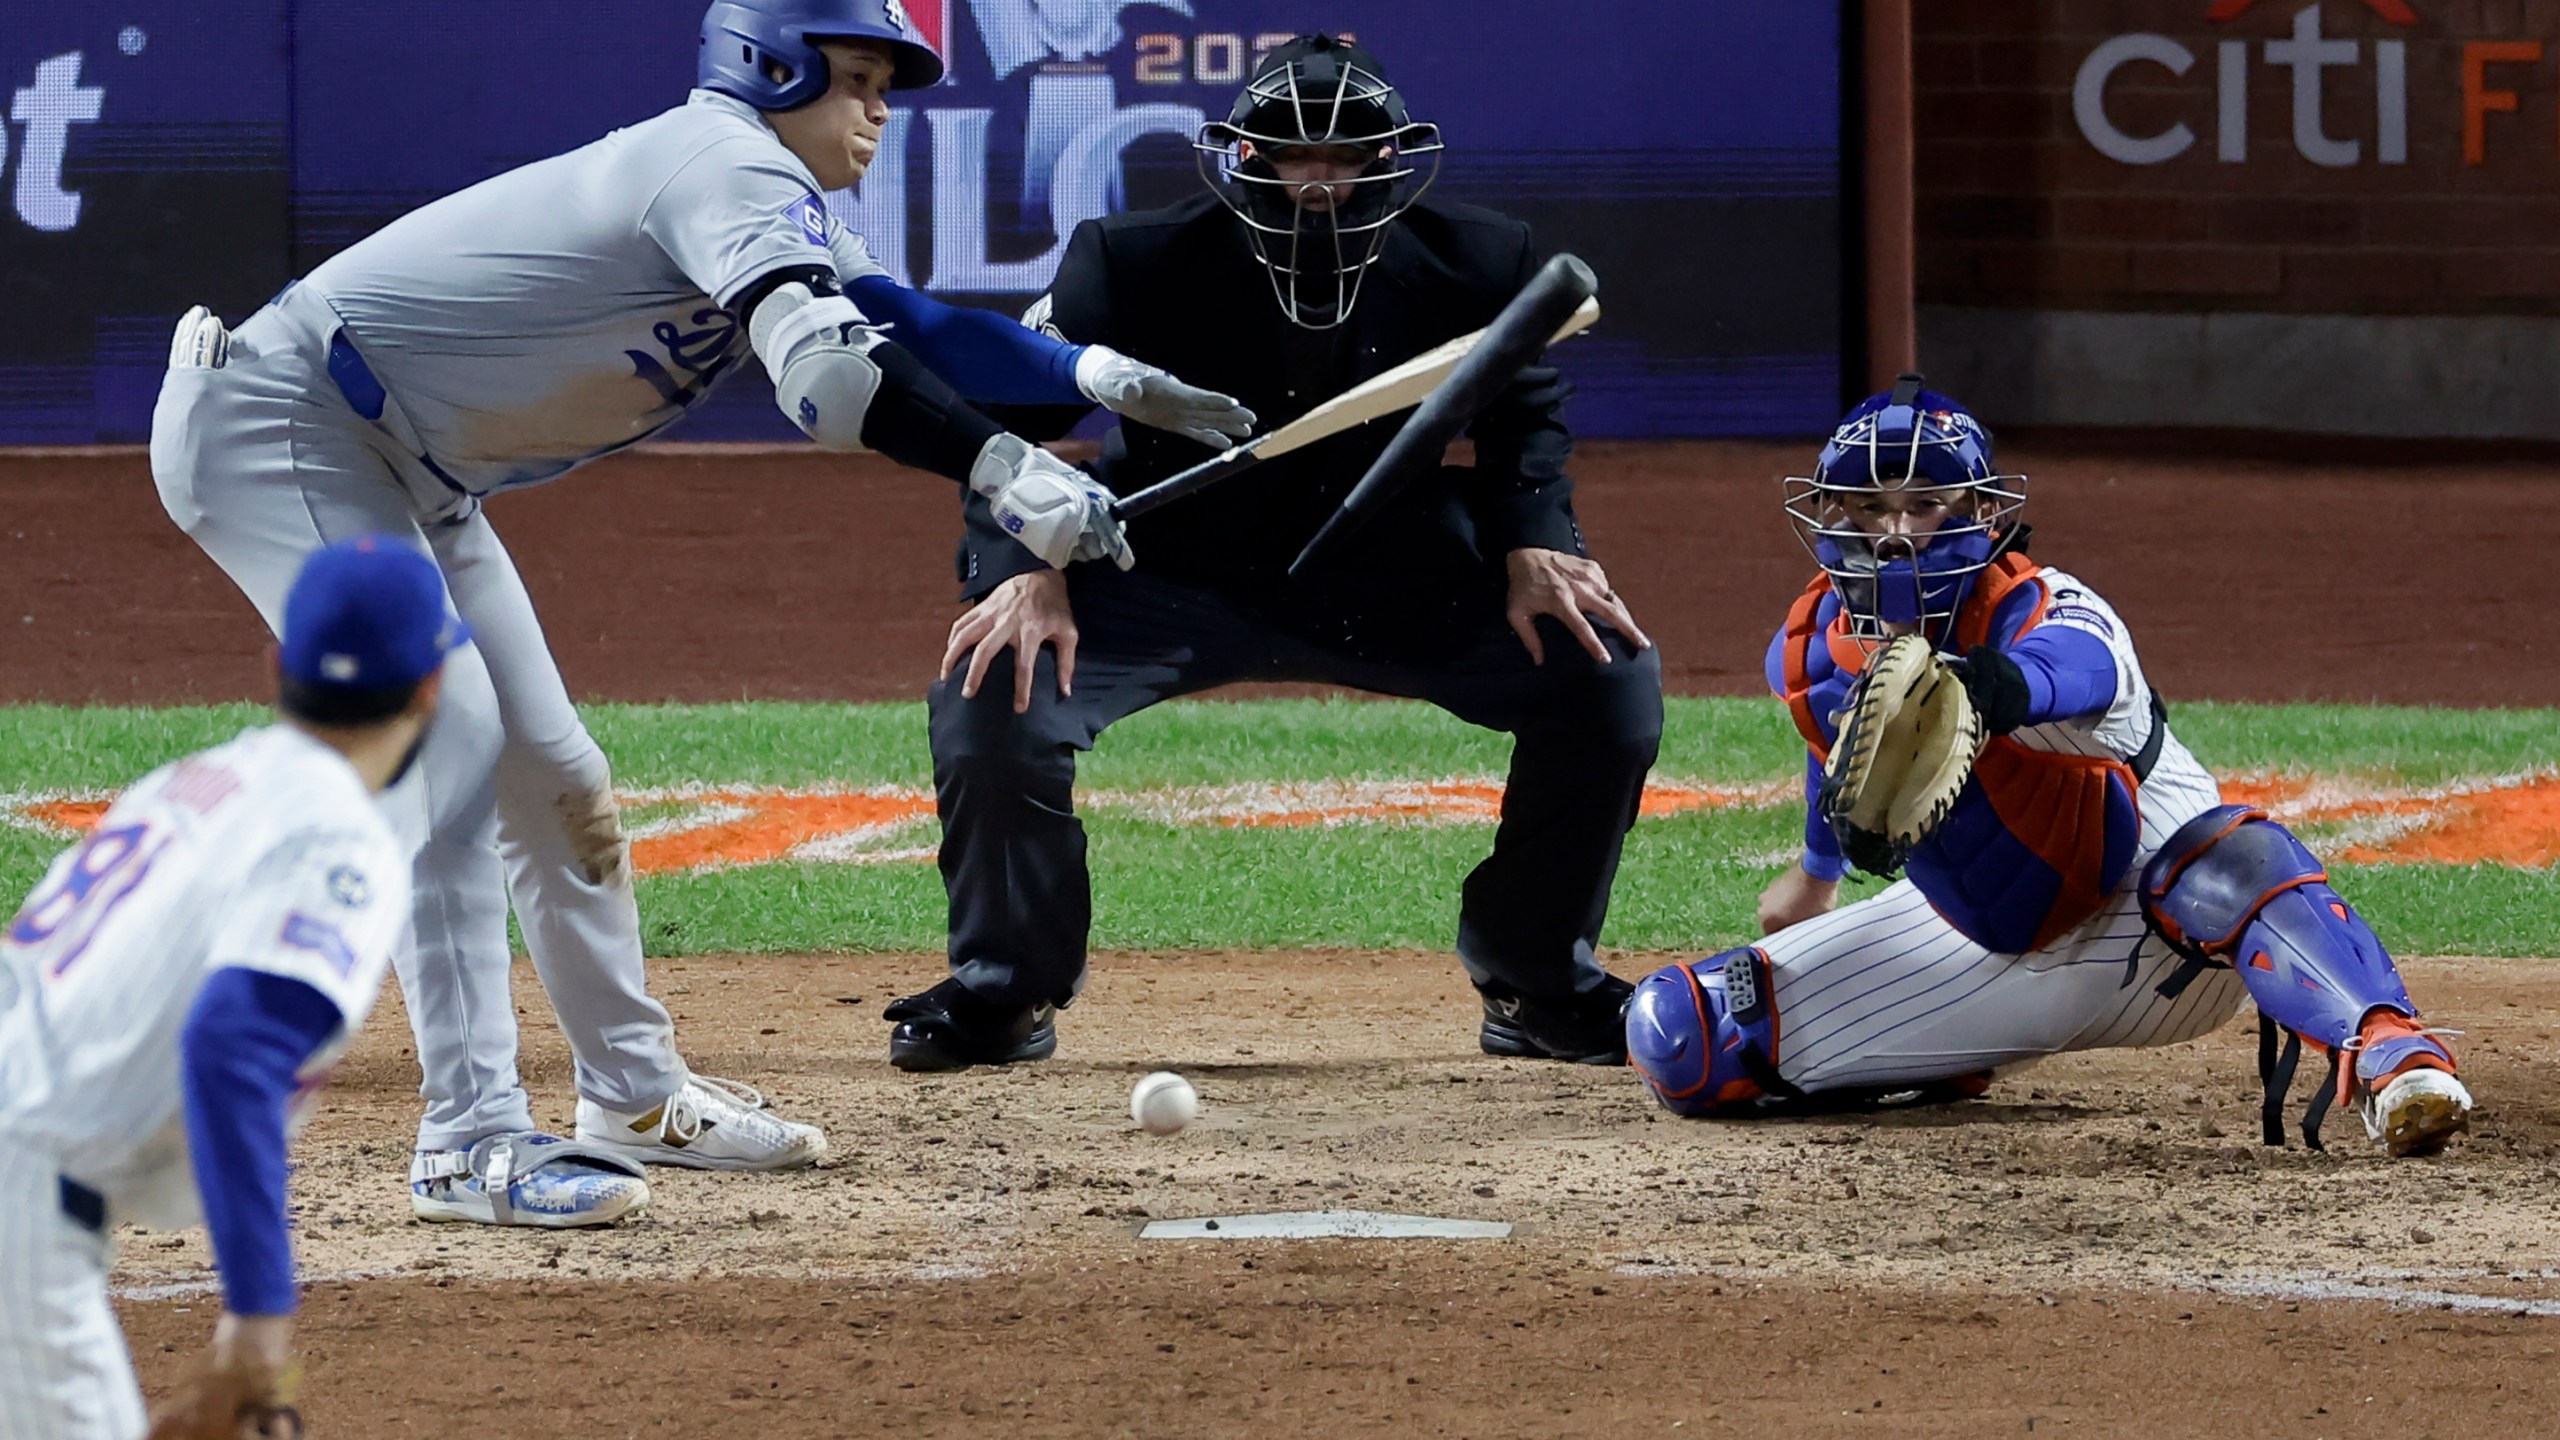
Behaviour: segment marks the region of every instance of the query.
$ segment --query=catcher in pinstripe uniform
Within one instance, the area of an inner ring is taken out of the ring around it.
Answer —
[[[2222,803],[2217,783],[2173,734],[2120,616],[2083,580],[2029,558],[2024,478],[1995,471],[1990,434],[1965,408],[1909,375],[1849,413],[1808,477],[1787,481],[1787,510],[1820,568],[1770,645],[1765,670],[1808,746],[1805,851],[1761,896],[1762,943],[1659,971],[1639,986],[1628,1013],[1629,1058],[1664,1105],[1682,1114],[1737,1114],[1791,1105],[1978,1096],[2003,1069],[2058,1051],[2187,1041],[2224,1023],[2245,994],[2260,1009],[2267,1140],[2283,1143],[2282,1101],[2306,1045],[2330,1067],[2301,1127],[2313,1147],[2330,1103],[2350,1104],[2394,1155],[2430,1154],[2467,1126],[2472,1103],[2447,1046],[2424,1028],[2389,955],[2296,836],[2258,810]],[[1899,879],[1871,898],[1839,907],[1838,884],[1849,865]]]

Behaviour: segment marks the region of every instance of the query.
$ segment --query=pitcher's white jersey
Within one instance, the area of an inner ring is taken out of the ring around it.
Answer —
[[[462,490],[474,495],[543,481],[672,424],[749,350],[741,321],[726,308],[755,279],[790,265],[830,266],[844,282],[884,273],[861,240],[828,213],[817,180],[747,104],[700,89],[683,105],[567,153],[493,177],[414,211],[324,263],[299,285],[325,300],[425,453]],[[423,514],[439,513],[453,495],[419,495]]]
[[[351,764],[315,739],[281,725],[259,729],[150,774],[119,799],[82,844],[59,856],[0,942],[0,1143],[49,1157],[62,1172],[108,1195],[118,1218],[174,1229],[198,1219],[182,1114],[179,1037],[202,984],[215,969],[238,967],[298,980],[326,996],[344,1017],[340,1033],[301,1072],[305,1102],[368,1014],[410,919],[409,860]]]

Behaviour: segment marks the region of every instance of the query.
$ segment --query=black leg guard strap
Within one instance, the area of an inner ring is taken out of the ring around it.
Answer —
[[[2175,1000],[2192,984],[2195,979],[2209,969],[2229,967],[2221,962],[2192,955],[2184,957],[2180,967],[2155,987],[2155,991],[2161,998]],[[2145,934],[2157,934],[2156,929],[2149,929]]]
[[[2308,1149],[2315,1151],[2326,1151],[2320,1136],[2321,1128],[2336,1096],[2340,1074],[2345,1058],[2345,1051],[2331,1050],[2328,1073],[2322,1086],[2306,1108],[2301,1132]]]
[[[1803,1101],[1807,1093],[1785,1079],[1756,1044],[1745,1044],[1740,1053],[1740,1062],[1747,1075],[1767,1095],[1788,1101]]]
[[[2262,1138],[2266,1146],[2282,1148],[2287,1140],[2283,1108],[2297,1072],[2304,1041],[2298,1033],[2282,1027],[2262,1012],[2260,1016],[2259,1071],[2263,1085]],[[2326,1152],[2320,1132],[2337,1097],[2346,1051],[2330,1048],[2325,1078],[2306,1106],[2302,1122],[2302,1136],[2308,1150]]]
[[[2297,1070],[2302,1044],[2299,1034],[2281,1030],[2271,1018],[2262,1013],[2260,1020],[2259,1067],[2264,1095],[2262,1106],[2262,1140],[2265,1145],[2282,1148],[2286,1138],[2283,1107]]]

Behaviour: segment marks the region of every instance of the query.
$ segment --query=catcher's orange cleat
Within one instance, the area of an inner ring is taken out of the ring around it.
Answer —
[[[2377,1009],[2364,1019],[2354,1046],[2354,1065],[2341,1067],[2342,1090],[2352,1081],[2369,1137],[2384,1144],[2394,1157],[2422,1156],[2442,1151],[2454,1135],[2467,1131],[2473,1102],[2467,1088],[2456,1078],[2454,1057],[2441,1040],[2412,1017],[2391,1009]]]
[[[2390,1009],[2377,1009],[2365,1018],[2359,1032],[2357,1052],[2389,1067],[2377,1073],[2359,1073],[2359,1079],[2374,1089],[2414,1068],[2431,1068],[2454,1074],[2458,1068],[2450,1051],[2438,1037],[2442,1032],[2430,1031],[2414,1018]]]

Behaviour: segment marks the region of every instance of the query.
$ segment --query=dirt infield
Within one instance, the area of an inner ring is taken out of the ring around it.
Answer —
[[[418,1077],[395,990],[339,1073],[294,1176],[315,1434],[533,1433],[726,1437],[1065,1435],[1871,1435],[2538,1434],[2559,1409],[2560,962],[2418,961],[2409,973],[2432,1019],[2457,1027],[2483,1111],[2476,1136],[2436,1162],[2388,1163],[2340,1115],[2328,1155],[2260,1147],[2250,1037],[2238,1023],[2196,1046],[2055,1058],[1961,1107],[1752,1125],[1684,1124],[1652,1108],[1628,1073],[1493,1061],[1474,1053],[1472,996],[1445,957],[1323,953],[1106,955],[1051,1064],[927,1080],[884,1066],[879,1006],[941,973],[939,957],[706,957],[654,967],[696,1066],[753,1081],[835,1138],[829,1165],[783,1178],[657,1173],[654,1211],[608,1233],[549,1235],[415,1224],[401,1196]],[[2560,490],[2530,461],[2448,469],[2207,456],[2133,460],[2088,444],[2028,441],[2008,456],[2036,477],[2040,552],[2111,594],[2172,697],[2560,705],[2560,660],[2517,542],[2560,532]],[[819,455],[655,453],[495,505],[574,691],[590,699],[915,698],[951,617],[954,499],[940,482]],[[0,702],[156,703],[258,696],[265,637],[245,603],[160,513],[140,456],[0,457]],[[1581,508],[1598,552],[1662,645],[1674,689],[1754,693],[1761,643],[1806,569],[1777,515],[1773,482],[1803,445],[1587,446]],[[202,1235],[126,1235],[117,1277],[145,1382],[162,1385],[205,1339],[215,1305]],[[1342,1207],[1511,1222],[1509,1239],[1431,1243],[1143,1241],[1147,1219]],[[1128,1084],[1160,1066],[1192,1075],[1210,1108],[1190,1131],[1154,1142],[1127,1123]],[[568,1128],[568,1058],[528,976],[525,1071],[544,1121]]]
[[[2033,477],[2040,556],[2098,584],[2134,625],[2155,678],[2172,698],[2560,706],[2560,656],[2530,553],[2537,539],[2560,532],[2560,488],[2548,464],[2516,459],[2457,467],[2196,454],[2141,459],[2087,442],[2026,439],[2003,454]],[[523,571],[573,691],[590,699],[912,699],[923,693],[953,611],[957,506],[951,486],[868,458],[644,452],[605,461],[565,483],[498,500],[491,512]],[[0,458],[0,701],[154,703],[256,697],[264,636],[248,606],[161,514],[142,456]],[[1666,681],[1678,693],[1755,693],[1762,646],[1808,569],[1777,511],[1775,477],[1810,461],[1806,445],[1740,444],[1585,445],[1576,470],[1593,547],[1664,651]]]
[[[753,1079],[834,1136],[838,1158],[800,1176],[716,1178],[658,1171],[654,1213],[613,1232],[560,1236],[421,1226],[399,1199],[415,1077],[395,994],[345,1065],[300,1153],[296,1184],[317,1434],[439,1432],[796,1437],[887,1433],[1266,1437],[1276,1424],[1357,1435],[1750,1434],[1803,1435],[2533,1433],[2560,1405],[2560,1217],[2549,1201],[2560,1172],[2560,966],[2528,962],[2419,961],[2410,980],[2437,1019],[2468,1029],[2467,1069],[2485,1104],[2478,1135],[2438,1161],[2390,1163],[2341,1116],[2328,1155],[2260,1147],[2250,1034],[2242,1023],[2188,1048],[2061,1057],[2002,1082],[1985,1102],[1878,1116],[1722,1126],[1678,1121],[1651,1107],[1628,1072],[1489,1060],[1473,1052],[1472,1003],[1453,964],[1435,957],[1324,953],[1106,955],[1047,1065],[916,1078],[881,1065],[881,1002],[938,974],[939,957],[712,957],[658,969],[697,1066]],[[1141,1241],[1147,1218],[1348,1207],[1513,1222],[1512,1239],[1436,1243]],[[178,1288],[125,1307],[148,1380],[167,1376],[210,1322],[200,1237],[129,1237],[121,1283]],[[1169,1141],[1138,1135],[1124,1109],[1131,1080],[1162,1065],[1193,1076],[1208,1104],[1201,1122]],[[544,1120],[567,1123],[565,1050],[528,985],[528,1073]],[[2397,1296],[2402,1304],[2311,1302],[2338,1293]]]

